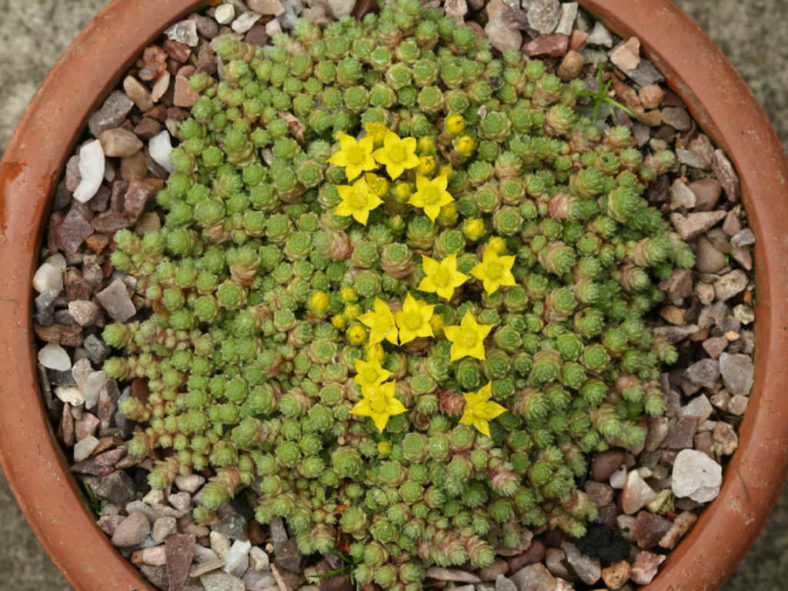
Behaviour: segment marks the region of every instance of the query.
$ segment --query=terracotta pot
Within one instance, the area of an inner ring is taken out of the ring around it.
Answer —
[[[18,502],[46,550],[74,587],[88,591],[124,591],[150,588],[111,545],[77,495],[76,483],[51,429],[39,394],[33,341],[31,287],[49,199],[89,115],[116,83],[144,46],[172,22],[206,3],[193,0],[116,0],[92,21],[56,64],[31,103],[7,149],[0,170],[0,348],[4,369],[0,387],[0,461]],[[741,175],[743,198],[756,236],[757,300],[755,388],[740,431],[740,445],[726,469],[721,495],[704,511],[693,530],[670,557],[649,589],[696,590],[717,588],[730,575],[763,526],[785,482],[788,465],[788,398],[782,394],[788,379],[788,240],[784,237],[788,221],[788,163],[779,140],[748,88],[712,41],[669,0],[579,0],[623,37],[638,35],[645,53],[660,69],[706,131],[731,157]]]

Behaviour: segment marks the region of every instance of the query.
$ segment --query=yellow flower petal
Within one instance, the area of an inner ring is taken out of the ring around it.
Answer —
[[[411,294],[408,294],[402,308],[395,315],[401,344],[405,344],[413,340],[418,337],[430,337],[434,336],[430,322],[433,315],[434,305],[428,304],[422,300],[417,300],[413,298]]]
[[[482,325],[478,323],[470,311],[467,310],[459,326],[448,326],[443,329],[445,336],[452,344],[450,352],[450,359],[453,361],[469,356],[477,359],[484,360],[485,356],[484,340],[488,335],[492,329],[492,325]]]

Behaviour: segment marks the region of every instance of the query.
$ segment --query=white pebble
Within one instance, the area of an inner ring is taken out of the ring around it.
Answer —
[[[149,140],[149,153],[152,159],[170,173],[175,172],[176,168],[170,161],[170,155],[173,149],[169,132],[164,130]]]
[[[72,366],[70,357],[63,347],[55,343],[48,343],[38,351],[38,361],[46,368],[61,371],[65,371],[70,370]]]
[[[84,398],[81,392],[76,387],[66,386],[55,388],[55,394],[58,399],[73,406],[78,406],[84,404]]]
[[[90,200],[96,193],[100,187],[104,178],[105,164],[105,159],[102,147],[100,141],[97,139],[87,143],[80,148],[79,155],[79,170],[81,177],[80,182],[73,194],[74,199],[80,202],[84,203]]]
[[[194,494],[200,488],[205,481],[204,477],[198,474],[192,474],[188,475],[178,475],[175,479],[175,483],[179,490]]]
[[[65,258],[62,254],[58,252],[46,258],[45,262],[50,264],[56,268],[62,271],[67,268],[68,264]]]
[[[39,293],[51,290],[60,293],[63,289],[63,281],[62,270],[57,268],[49,262],[44,262],[36,271],[32,279],[33,288]]]
[[[252,27],[261,17],[262,15],[251,12],[247,12],[242,14],[232,22],[231,29],[237,33],[247,33]]]
[[[226,563],[223,570],[229,574],[239,577],[247,570],[249,563],[249,552],[251,548],[251,543],[247,541],[236,540],[232,545],[225,557]]]
[[[249,556],[251,563],[252,570],[259,571],[268,570],[270,566],[270,560],[268,555],[260,547],[256,546],[250,549]]]
[[[75,444],[73,450],[75,462],[80,462],[88,458],[99,445],[99,441],[96,437],[89,435]]]
[[[281,25],[277,18],[272,20],[265,24],[266,33],[271,37],[275,36],[277,34],[282,33]]]
[[[225,25],[230,23],[234,20],[235,16],[235,6],[229,3],[226,3],[221,5],[216,8],[214,17],[216,21],[220,24]]]
[[[704,503],[713,500],[719,493],[722,480],[722,470],[720,465],[704,453],[693,449],[684,449],[677,454],[674,463],[671,484],[672,491],[678,497],[688,497],[694,501]]]
[[[88,377],[82,389],[82,392],[85,399],[85,408],[89,410],[95,407],[98,402],[100,393],[107,379],[104,371],[100,370],[91,373]]]

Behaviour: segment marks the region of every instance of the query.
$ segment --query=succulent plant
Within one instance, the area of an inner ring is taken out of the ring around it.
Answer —
[[[692,253],[643,197],[648,182],[674,164],[673,154],[641,152],[625,128],[602,131],[579,113],[577,99],[587,91],[579,80],[565,83],[516,51],[496,56],[487,41],[416,0],[399,0],[358,21],[348,16],[323,27],[299,21],[292,36],[279,33],[268,47],[252,47],[227,36],[215,44],[226,68],[221,82],[199,73],[190,80],[200,97],[181,127],[183,142],[171,156],[176,168],[156,198],[165,214],[163,228],[140,237],[125,229],[115,233],[114,267],[133,276],[148,313],[143,321],[107,325],[103,338],[122,353],[105,361],[109,377],[147,380],[149,396],[124,398],[120,410],[138,424],[128,452],[156,458],[149,483],[163,489],[178,475],[198,471],[210,476],[194,516],[205,521],[243,489],[254,491],[258,521],[286,518],[303,553],[332,550],[344,536],[360,583],[375,582],[389,589],[419,589],[425,564],[488,566],[498,546],[518,546],[524,527],[550,526],[580,537],[596,509],[576,482],[587,470],[587,455],[613,446],[632,447],[643,441],[642,418],[664,412],[658,369],[677,358],[672,345],[653,335],[642,317],[663,297],[655,282],[693,263]]]

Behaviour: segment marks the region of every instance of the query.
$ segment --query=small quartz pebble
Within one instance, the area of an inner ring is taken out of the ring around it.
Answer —
[[[613,38],[610,32],[601,21],[597,21],[586,39],[586,45],[600,46],[610,48],[613,44]]]
[[[106,373],[102,370],[91,372],[81,389],[85,402],[85,408],[88,410],[92,410],[98,403],[101,391],[106,381]]]
[[[217,22],[222,25],[226,25],[231,23],[235,17],[235,8],[233,4],[228,3],[224,3],[217,7],[215,11],[214,17]]]
[[[713,387],[720,374],[719,363],[711,359],[703,359],[689,366],[685,371],[685,376],[691,381],[696,384],[709,388]]]
[[[504,52],[508,50],[519,50],[522,43],[522,35],[513,22],[505,16],[509,13],[508,7],[500,0],[492,0],[487,4],[486,11],[489,18],[484,30],[487,37],[492,45],[500,51]]]
[[[105,158],[100,141],[97,139],[84,144],[79,151],[79,171],[81,178],[80,182],[73,194],[74,199],[82,203],[89,201],[97,192],[104,178],[105,166]]]
[[[653,580],[657,573],[659,567],[666,558],[664,555],[655,554],[647,551],[642,551],[638,553],[630,571],[630,577],[632,581],[640,585],[647,585]]]
[[[697,396],[679,410],[679,416],[693,416],[698,418],[698,422],[702,423],[708,419],[713,411],[713,408],[708,398],[705,394]],[[717,364],[711,360],[703,360],[706,361],[712,361],[716,369]],[[719,371],[717,368],[717,376],[719,375]]]
[[[680,179],[676,179],[670,187],[670,192],[671,200],[670,205],[671,209],[678,209],[680,208],[693,209],[696,203],[696,194],[684,183]]]
[[[83,396],[78,388],[70,386],[62,386],[55,388],[55,396],[63,402],[71,405],[72,406],[81,406],[85,401]]]
[[[527,13],[527,19],[530,27],[542,35],[553,33],[558,25],[561,18],[562,12],[561,3],[557,0],[531,0],[528,6]]]
[[[156,519],[153,525],[152,533],[152,537],[155,542],[160,542],[164,540],[169,536],[177,532],[177,523],[176,518],[169,516],[163,516]]]
[[[246,586],[243,580],[237,577],[224,573],[213,573],[200,576],[200,581],[204,587],[205,591],[246,591]]]
[[[464,16],[468,13],[468,8],[466,0],[445,0],[444,5],[444,9],[446,16],[452,19],[459,25],[464,24]]]
[[[252,546],[249,552],[250,565],[253,570],[258,571],[268,570],[270,566],[270,560],[268,554],[263,549],[258,546]]]
[[[518,591],[518,589],[514,582],[508,579],[502,574],[499,574],[495,580],[495,591]]]
[[[170,155],[173,149],[169,132],[165,129],[150,139],[148,145],[151,158],[158,164],[168,172],[172,173],[176,171],[176,167],[170,162]]]
[[[714,284],[716,298],[721,301],[725,301],[740,293],[746,288],[749,281],[746,273],[742,270],[736,269],[720,277]]]
[[[123,87],[126,94],[142,112],[150,110],[154,105],[149,89],[133,76],[129,75],[123,80]]]
[[[101,108],[93,113],[90,117],[88,121],[89,130],[94,137],[98,137],[105,129],[115,128],[121,125],[135,104],[124,92],[118,91],[113,91],[104,102]]]
[[[687,131],[691,128],[692,124],[691,118],[686,110],[680,107],[666,107],[661,110],[662,115],[662,119],[664,123],[672,127],[678,131]]]
[[[67,371],[71,369],[72,365],[70,357],[63,347],[55,343],[48,343],[38,351],[38,360],[41,365],[46,368],[58,371]]]
[[[118,158],[131,156],[141,150],[143,146],[142,142],[134,133],[123,128],[114,128],[105,130],[100,134],[99,139],[105,156]]]
[[[76,207],[72,207],[67,214],[55,232],[57,242],[61,249],[68,254],[72,255],[77,253],[80,247],[84,242],[93,232],[93,227]]]
[[[251,548],[251,543],[247,541],[236,540],[232,545],[225,558],[226,563],[223,570],[229,574],[240,577],[247,570],[249,563],[249,552]]]
[[[619,68],[624,71],[634,70],[638,65],[640,61],[640,40],[636,37],[630,37],[627,41],[617,46],[610,54],[610,61]]]
[[[59,293],[63,290],[63,274],[62,269],[58,268],[49,262],[45,262],[37,269],[33,277],[32,284],[34,289],[39,293],[51,291]]]
[[[729,392],[734,395],[745,395],[749,394],[753,384],[754,369],[752,359],[747,355],[739,353],[735,354],[721,353],[719,360],[719,365],[724,385]]]
[[[285,12],[282,2],[279,0],[247,0],[247,4],[249,9],[261,15],[279,16]],[[338,18],[346,15],[339,15],[335,17]]]
[[[730,455],[738,448],[738,436],[731,425],[723,421],[717,421],[712,433],[713,449],[718,455]]]
[[[525,44],[522,49],[525,54],[530,57],[537,56],[561,57],[567,52],[569,44],[569,37],[565,35],[555,34],[548,34],[540,36]]]
[[[755,320],[755,316],[754,312],[752,308],[744,304],[739,304],[733,308],[733,316],[743,324],[746,325],[751,323]]]
[[[690,240],[702,234],[714,226],[726,216],[726,212],[722,211],[710,211],[708,212],[701,212],[691,213],[686,216],[679,213],[672,213],[670,216],[670,221],[684,240]]]
[[[234,32],[239,33],[245,33],[250,30],[255,23],[261,18],[261,15],[253,12],[246,12],[237,17],[232,23],[231,27]]]
[[[116,279],[107,287],[96,294],[96,298],[102,306],[113,319],[120,322],[124,322],[133,317],[136,313],[136,309],[129,295],[124,283],[120,279]]]
[[[184,511],[185,512],[191,510],[191,495],[186,492],[182,492],[178,493],[170,494],[168,501],[172,506],[180,511]]]
[[[589,585],[595,584],[601,578],[601,567],[599,559],[590,557],[583,555],[577,547],[573,544],[565,541],[561,546],[566,554],[567,561],[574,572],[583,582]]]
[[[91,435],[82,439],[75,444],[73,450],[74,458],[74,462],[80,462],[88,458],[99,445],[99,440],[95,437]]]
[[[475,574],[461,569],[450,569],[436,566],[432,566],[427,569],[426,577],[429,578],[441,581],[449,581],[471,583],[482,583],[481,578]]]
[[[731,239],[731,245],[735,247],[743,246],[747,246],[751,245],[755,243],[755,236],[750,228],[744,228],[733,236]]]
[[[656,494],[651,487],[647,484],[636,470],[633,470],[628,473],[621,497],[621,507],[625,514],[634,514],[656,498]]]
[[[94,302],[87,300],[73,300],[68,303],[68,311],[72,318],[81,326],[85,326],[92,325],[96,321],[98,314],[98,307]]]
[[[571,35],[573,30],[575,20],[577,16],[578,8],[577,2],[565,2],[561,4],[561,13],[559,22],[554,32],[560,34]]]
[[[741,187],[739,178],[732,164],[723,151],[719,149],[714,151],[712,162],[712,168],[717,178],[720,182],[727,197],[730,202],[738,202],[741,196]]]
[[[722,470],[720,465],[702,452],[692,449],[684,449],[678,453],[674,461],[671,483],[671,489],[677,497],[688,497],[697,502],[707,503],[718,496],[722,480]]]
[[[188,45],[190,47],[196,47],[199,43],[199,36],[198,36],[196,23],[192,20],[183,20],[166,29],[164,33],[170,40]]]
[[[171,75],[169,71],[164,71],[157,79],[152,88],[151,93],[151,97],[154,103],[159,101],[166,93],[169,88],[171,79]]]
[[[189,493],[196,493],[205,481],[204,477],[198,474],[192,474],[188,475],[180,475],[176,476],[175,483],[179,490]]]
[[[150,523],[146,515],[138,511],[132,511],[124,520],[118,524],[112,537],[112,541],[113,545],[123,548],[127,548],[136,546],[142,543],[147,537],[150,531]]]
[[[623,560],[614,563],[607,567],[602,569],[601,574],[603,580],[609,589],[619,589],[626,583],[630,576],[631,565],[627,560]]]
[[[582,70],[584,63],[584,58],[582,54],[574,50],[569,50],[564,57],[557,71],[558,77],[565,81],[566,81],[576,78]]]

